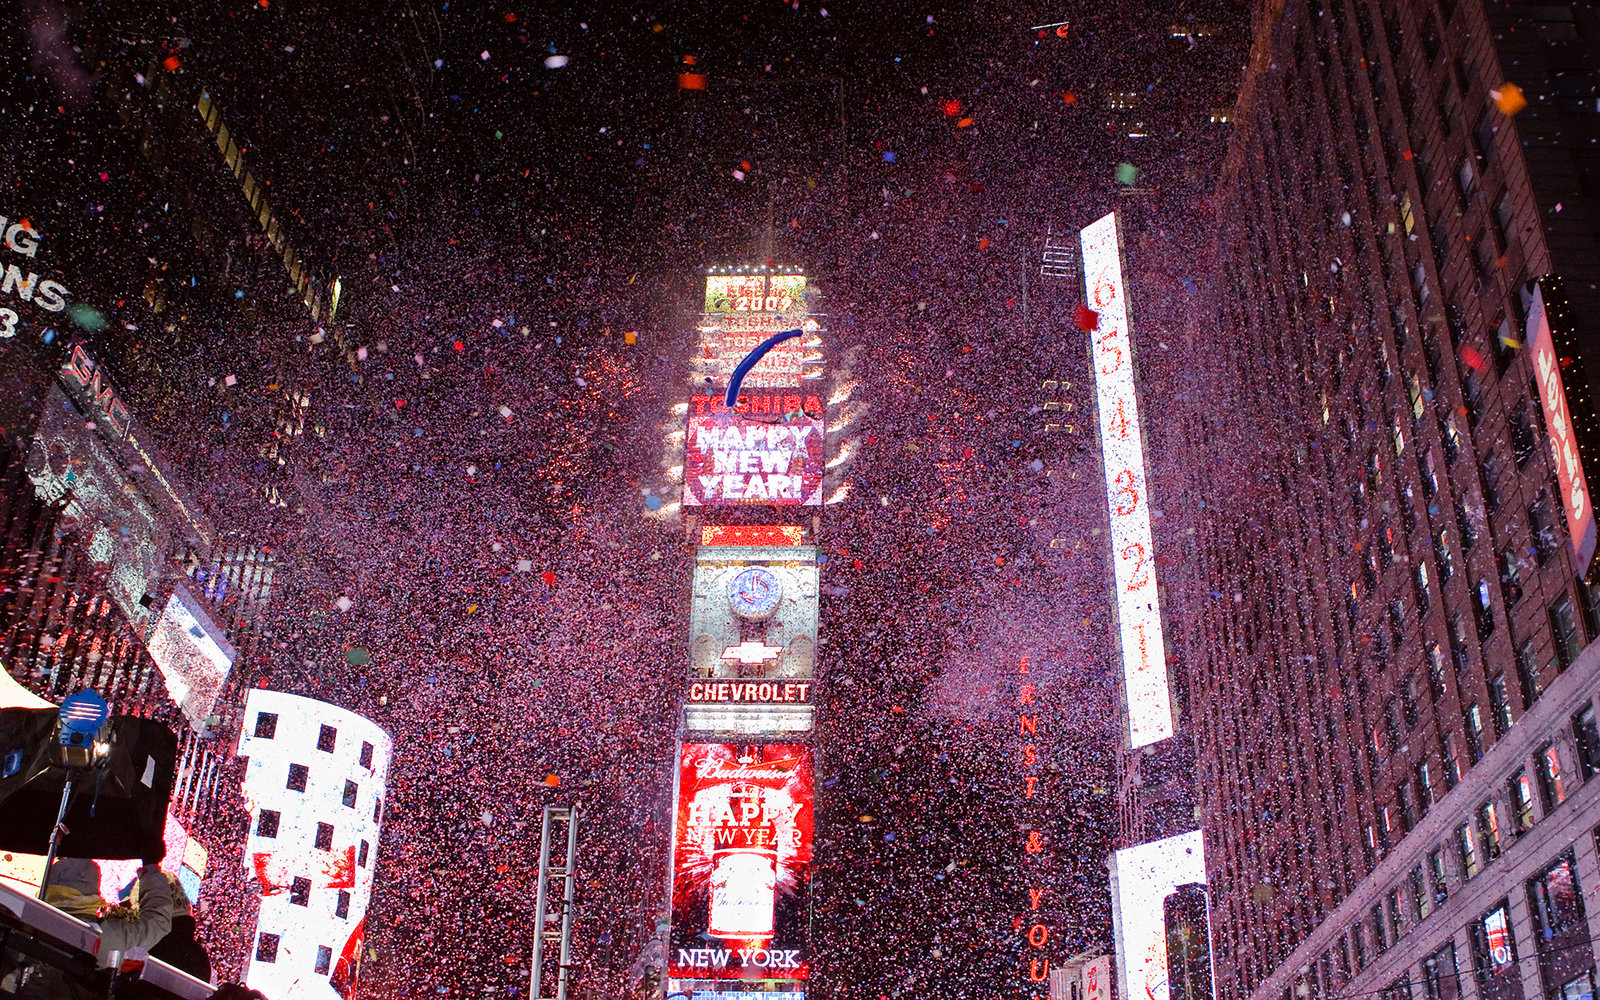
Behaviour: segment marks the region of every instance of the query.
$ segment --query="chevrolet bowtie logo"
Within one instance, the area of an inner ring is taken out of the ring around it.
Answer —
[[[783,647],[779,646],[768,646],[758,641],[752,640],[746,640],[739,645],[728,647],[722,655],[723,659],[739,661],[746,664],[754,664],[777,658]]]

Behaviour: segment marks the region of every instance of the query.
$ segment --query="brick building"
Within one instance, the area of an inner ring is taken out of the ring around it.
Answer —
[[[1600,744],[1593,701],[1600,684],[1600,601],[1585,581],[1584,520],[1568,510],[1573,463],[1551,447],[1569,433],[1592,470],[1590,381],[1596,365],[1600,134],[1595,95],[1600,29],[1593,5],[1487,5],[1476,0],[1276,0],[1255,12],[1256,33],[1219,196],[1215,326],[1187,335],[1193,366],[1182,415],[1193,535],[1173,576],[1183,624],[1173,632],[1196,741],[1218,997],[1388,996],[1513,998],[1593,995],[1596,906]],[[1535,294],[1546,307],[1572,424],[1548,418],[1549,387],[1534,367]]]

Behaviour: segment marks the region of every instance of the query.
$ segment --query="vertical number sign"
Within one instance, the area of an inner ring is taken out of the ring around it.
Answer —
[[[1091,333],[1091,362],[1095,379],[1100,441],[1106,481],[1119,633],[1131,748],[1138,748],[1173,736],[1173,726],[1154,562],[1148,491],[1132,365],[1132,354],[1115,216],[1112,212],[1080,231],[1088,306],[1099,315],[1098,328]]]

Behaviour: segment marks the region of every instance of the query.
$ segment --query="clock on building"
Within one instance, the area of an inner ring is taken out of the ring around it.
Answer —
[[[775,574],[764,568],[752,567],[743,570],[734,577],[729,586],[729,603],[734,614],[746,620],[763,620],[770,617],[776,610],[783,596],[782,584]]]

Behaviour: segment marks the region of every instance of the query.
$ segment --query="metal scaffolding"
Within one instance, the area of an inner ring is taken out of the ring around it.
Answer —
[[[576,806],[544,806],[541,825],[535,921],[536,936],[534,941],[529,993],[529,1000],[567,1000],[568,994],[575,885],[575,866],[578,828]],[[545,993],[543,983],[546,945],[559,946],[554,993]],[[560,823],[566,824],[564,861],[557,863],[551,860],[552,826]],[[558,921],[558,929],[551,929],[549,925]]]

